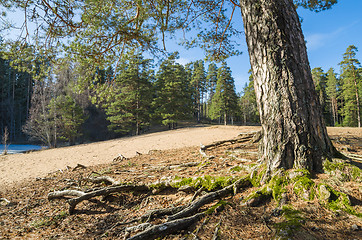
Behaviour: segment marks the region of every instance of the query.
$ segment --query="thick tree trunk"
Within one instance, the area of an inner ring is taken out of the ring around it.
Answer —
[[[254,84],[262,127],[263,136],[260,148],[263,160],[267,166],[267,176],[278,168],[288,169],[293,168],[305,168],[314,172],[322,171],[322,161],[333,154],[334,149],[327,134],[317,94],[316,94],[307,55],[305,42],[298,16],[292,0],[240,0],[241,9],[251,65],[254,79]]]

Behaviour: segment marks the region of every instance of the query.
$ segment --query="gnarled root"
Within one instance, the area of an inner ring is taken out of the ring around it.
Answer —
[[[48,200],[51,200],[67,196],[77,196],[77,198],[73,198],[68,200],[69,206],[69,214],[73,214],[75,209],[76,205],[85,200],[88,200],[94,197],[99,196],[106,196],[112,193],[118,192],[131,191],[145,192],[150,190],[148,186],[144,185],[119,185],[117,186],[112,186],[103,188],[89,192],[85,192],[74,190],[72,190],[56,191],[48,194]]]

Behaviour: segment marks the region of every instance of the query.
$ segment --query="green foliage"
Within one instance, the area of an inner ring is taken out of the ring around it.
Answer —
[[[324,115],[326,119],[327,112],[326,111],[326,97],[327,99],[326,90],[326,84],[327,78],[326,80],[326,75],[323,71],[322,68],[319,67],[317,68],[312,69],[312,77],[315,85],[315,89],[317,94],[319,97],[320,104]]]
[[[331,124],[329,125],[335,126],[338,122],[338,104],[337,99],[339,94],[338,91],[339,82],[337,78],[333,68],[330,68],[327,73],[326,86],[326,93],[327,97],[326,102],[327,102],[330,119],[326,120]]]
[[[251,123],[259,123],[260,121],[259,113],[257,105],[255,92],[254,87],[254,83],[253,79],[252,74],[250,74],[249,81],[250,82],[244,86],[242,95],[239,99],[239,103],[240,113],[244,124]],[[251,73],[251,71],[248,72]]]
[[[153,71],[151,68],[151,61],[148,59],[143,59],[141,54],[132,52],[122,59],[120,70],[114,82],[99,83],[98,94],[98,101],[101,102],[110,122],[109,128],[116,132],[128,133],[132,132],[137,135],[150,124],[151,116],[152,87],[151,81],[153,77]]]
[[[318,12],[321,11],[329,9],[335,4],[339,1],[337,0],[294,0],[294,2],[297,6],[301,6],[312,11]]]
[[[350,45],[347,49],[343,56],[343,61],[340,62],[341,70],[341,98],[343,101],[343,105],[341,111],[342,116],[344,117],[343,122],[343,126],[361,126],[361,108],[360,103],[362,88],[362,79],[360,67],[361,67],[360,62],[355,58],[357,49],[354,45]]]
[[[211,119],[215,119],[223,117],[225,126],[227,123],[229,117],[235,116],[237,109],[237,96],[235,90],[234,80],[231,75],[231,71],[229,67],[227,67],[225,61],[219,69],[218,68],[217,83],[215,93],[212,99],[210,110],[210,115]]]
[[[206,79],[204,65],[204,61],[200,60],[193,63],[193,69],[191,77],[190,85],[191,89],[191,97],[193,101],[194,107],[194,114],[197,120],[197,122],[200,122],[201,118],[203,118],[203,107],[204,95],[206,91]]]
[[[51,100],[48,106],[49,110],[49,116],[51,116],[57,129],[58,129],[57,133],[57,137],[61,140],[70,142],[71,144],[75,143],[76,138],[81,136],[81,132],[80,129],[86,118],[82,108],[78,105],[72,97],[67,95],[61,95]]]
[[[156,93],[153,103],[153,108],[155,109],[155,113],[154,117],[163,124],[169,126],[169,128],[174,128],[179,120],[188,119],[191,117],[192,108],[191,93],[190,85],[187,78],[186,72],[183,66],[175,62],[177,57],[177,53],[172,55],[167,59],[163,61],[156,75],[156,80],[154,85]]]

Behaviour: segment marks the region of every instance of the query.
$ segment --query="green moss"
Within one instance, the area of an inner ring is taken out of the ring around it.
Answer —
[[[294,172],[300,173],[304,174],[300,177],[306,177],[310,179],[311,177],[311,173],[306,169],[293,169]],[[298,178],[297,176],[296,178]]]
[[[210,191],[223,188],[233,183],[238,179],[231,176],[215,176],[205,175],[205,176],[194,178],[183,178],[175,177],[175,181],[171,182],[170,184],[172,188],[180,188],[184,186],[188,186],[192,187],[196,189],[203,188],[209,191]],[[167,186],[165,186],[161,184],[155,184],[150,186],[150,188],[154,189],[158,189]]]
[[[253,186],[258,187],[262,184],[260,184],[261,181],[263,176],[265,175],[266,171],[266,165],[264,165],[266,164],[262,165],[256,170],[254,170],[252,174],[251,173],[250,181]]]
[[[51,219],[50,221],[48,217],[45,218],[33,221],[31,224],[31,226],[35,228],[39,228],[49,226],[53,223],[52,222]]]
[[[173,188],[179,188],[183,186],[190,185],[192,184],[193,180],[192,178],[179,178],[179,177],[176,179],[176,176],[175,179],[176,181],[177,180],[179,181],[172,182],[171,185]]]
[[[313,200],[315,196],[315,188],[314,190],[315,185],[314,181],[310,179],[311,178],[307,176],[303,176],[297,178],[294,184],[293,190],[296,195],[307,201],[309,200]]]
[[[318,197],[321,203],[323,204],[329,209],[333,211],[341,210],[353,215],[360,217],[362,217],[362,213],[357,212],[350,204],[350,200],[347,194],[334,190],[333,188],[328,185],[324,184],[319,184],[318,187]],[[326,196],[321,190],[322,186],[329,192],[329,196]]]
[[[225,177],[221,176],[222,177],[216,177],[208,175],[206,175],[202,177],[198,177],[195,181],[191,183],[192,186],[196,188],[200,188],[202,187],[208,190],[209,191],[217,189],[223,188],[235,182],[235,179],[229,176]]]
[[[222,200],[221,199],[218,203],[211,207],[207,210],[204,212],[208,215],[212,214],[214,213],[216,209],[218,209],[222,206],[228,205],[229,204],[230,206],[230,203],[226,201]]]
[[[313,200],[315,196],[315,184],[313,180],[311,179],[311,175],[309,171],[306,169],[292,169],[289,173],[289,182],[290,184],[294,184],[293,186],[293,190],[295,194],[304,200],[309,201],[309,200]]]
[[[282,194],[286,192],[286,188],[284,188],[288,185],[289,181],[289,179],[285,174],[285,172],[282,168],[278,173],[273,176],[269,182],[268,185],[272,192],[272,198],[278,202],[281,200],[282,196]]]
[[[232,171],[239,172],[243,170],[243,168],[239,166],[236,166],[230,169],[230,171]]]
[[[359,168],[348,163],[344,162],[337,162],[336,160],[332,162],[327,160],[328,161],[325,161],[323,165],[325,172],[329,173],[330,174],[334,173],[339,170],[340,171],[344,181],[356,181],[361,182],[361,176],[362,170]]]
[[[248,195],[243,201],[244,202],[246,202],[251,199],[255,198],[259,198],[266,197],[270,196],[271,192],[269,188],[266,186],[264,186],[264,187]]]
[[[54,224],[56,224],[60,222],[64,219],[69,215],[68,212],[64,211],[61,211],[60,213],[52,217],[45,217],[41,219],[33,221],[31,224],[32,227],[37,228],[45,227],[50,226]]]
[[[276,230],[277,228],[277,233],[281,239],[289,239],[289,237],[293,236],[296,231],[302,226],[303,218],[300,216],[301,212],[297,210],[295,210],[292,206],[284,205],[282,208],[282,212],[284,219],[282,222],[275,224]]]
[[[161,182],[159,183],[149,185],[149,188],[153,190],[153,189],[158,190],[162,190],[166,188],[167,186],[166,187],[165,183]]]

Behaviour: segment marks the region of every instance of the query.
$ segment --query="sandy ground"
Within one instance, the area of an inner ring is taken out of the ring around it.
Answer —
[[[87,166],[112,162],[113,159],[121,154],[126,157],[132,157],[138,152],[143,154],[147,153],[151,150],[163,150],[194,146],[200,145],[200,143],[209,144],[215,141],[229,139],[236,137],[239,133],[259,130],[259,127],[213,126],[211,127],[195,127],[185,128],[168,131],[153,133],[143,135],[93,143],[55,149],[51,149],[25,154],[19,154],[0,156],[0,185],[23,181],[30,178],[43,177],[47,174],[61,169],[65,169],[67,166],[74,167],[78,164]]]
[[[132,157],[138,152],[143,154],[147,153],[151,150],[164,150],[195,146],[199,146],[200,143],[209,144],[215,141],[229,139],[236,137],[239,133],[259,130],[261,127],[239,126],[214,126],[210,127],[193,127],[161,132],[147,134],[139,136],[129,137],[106,141],[61,148],[45,150],[26,154],[17,154],[4,156],[0,156],[0,185],[23,181],[27,179],[46,176],[46,174],[66,168],[68,166],[74,168],[78,163],[87,166],[113,162],[111,161],[120,154],[126,157]],[[328,132],[330,136],[352,135],[357,137],[362,138],[362,129],[354,128],[328,128]]]

